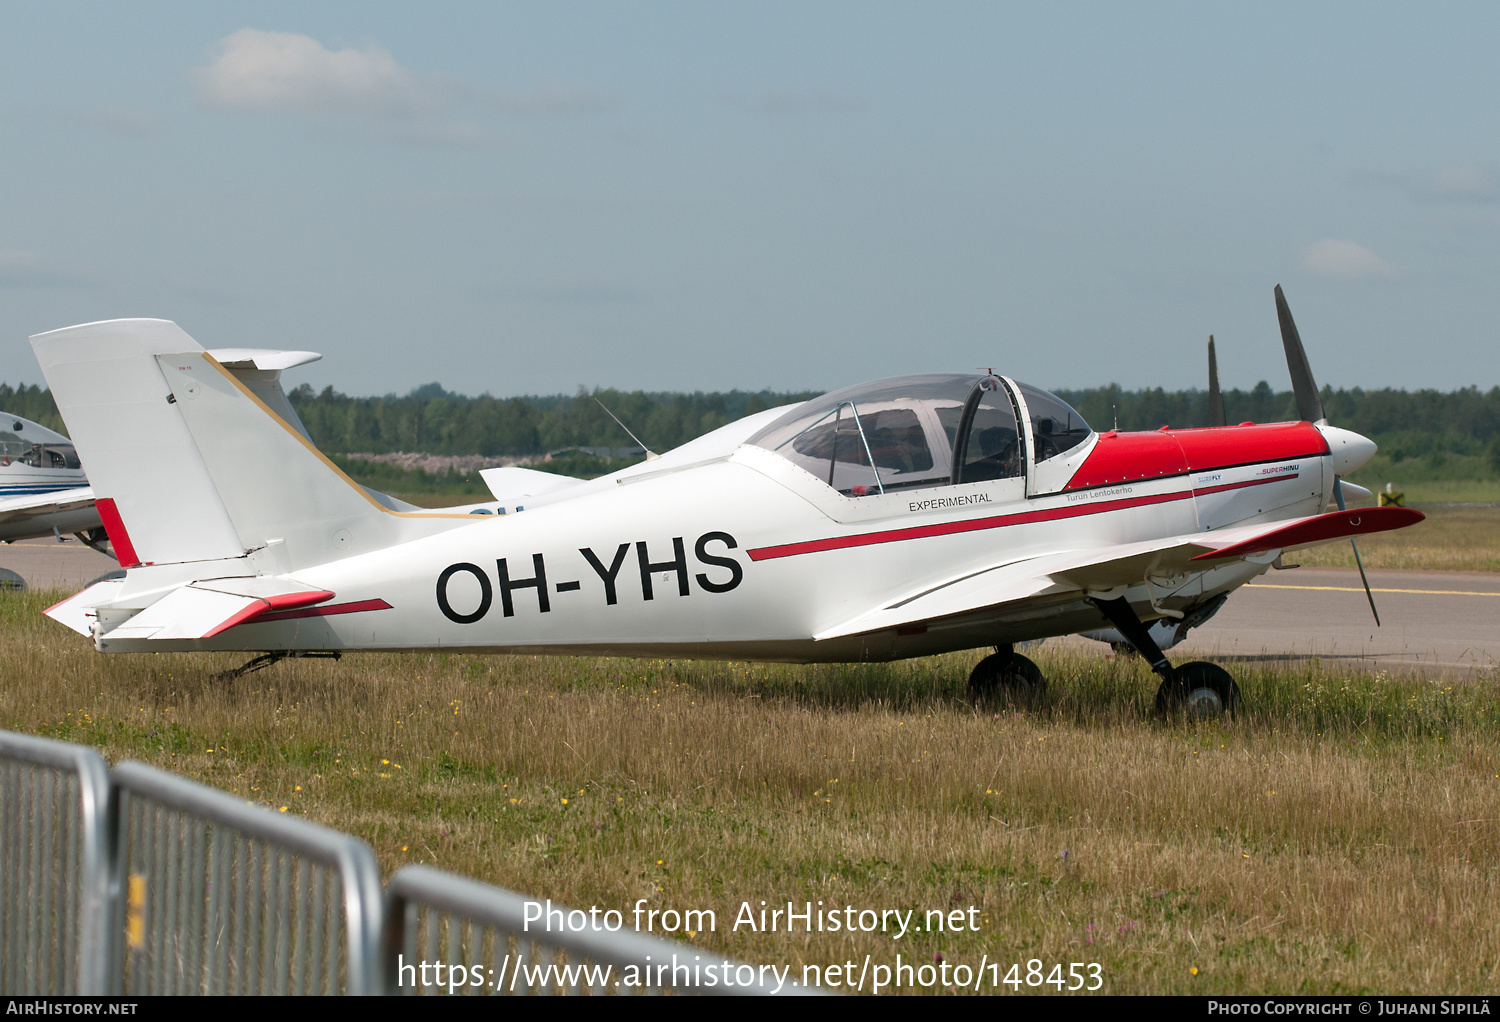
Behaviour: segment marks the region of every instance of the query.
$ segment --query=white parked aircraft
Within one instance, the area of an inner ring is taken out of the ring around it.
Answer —
[[[93,504],[93,496],[71,439],[22,417],[0,412],[0,541],[7,542],[50,535],[75,534],[85,543],[102,549],[108,542]]]
[[[125,578],[101,582],[47,611],[109,653],[179,650],[265,650],[265,659],[360,649],[414,649],[817,661],[876,661],[995,646],[970,677],[973,688],[1037,690],[1043,679],[1013,643],[1113,625],[1161,673],[1160,706],[1232,710],[1238,691],[1229,673],[1207,662],[1171,667],[1143,622],[1187,617],[1268,569],[1285,550],[1407,526],[1423,517],[1400,507],[1324,513],[1343,475],[1369,459],[1374,443],[1326,423],[1293,326],[1287,341],[1302,422],[1100,434],[1056,396],[1003,376],[979,373],[906,376],[846,388],[796,406],[750,415],[650,461],[589,482],[508,469],[489,476],[497,501],[438,512],[396,506],[352,482],[317,451],[288,411],[167,320],[119,320],[67,328],[31,338],[54,397],[86,463]]]
[[[30,420],[0,411],[0,543],[54,535],[72,534],[87,545],[112,555],[107,535],[94,502],[94,496],[72,439]],[[219,349],[210,353],[239,378],[282,417],[302,427],[279,384],[280,371],[322,358],[314,352],[288,352],[259,349]]]

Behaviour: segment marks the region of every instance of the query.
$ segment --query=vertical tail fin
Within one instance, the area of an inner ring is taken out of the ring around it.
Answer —
[[[74,327],[32,337],[33,346],[104,511],[110,500],[120,530],[142,564],[239,557],[264,548],[274,548],[280,571],[347,557],[474,521],[467,516],[395,513],[380,504],[317,451],[312,444],[175,324],[158,320],[120,320]]]
[[[221,559],[242,556],[246,548],[237,535],[185,421],[172,404],[173,396],[153,357],[160,351],[202,352],[202,348],[173,322],[140,318],[93,323],[32,336],[32,346],[96,495],[96,500],[122,564],[126,564],[125,550],[133,550],[138,563]]]

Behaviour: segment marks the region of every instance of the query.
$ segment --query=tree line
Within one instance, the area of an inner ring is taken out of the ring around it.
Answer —
[[[660,453],[745,415],[815,396],[819,391],[657,393],[608,389],[549,396],[469,397],[447,391],[434,382],[402,396],[350,397],[328,387],[319,392],[304,384],[288,395],[318,447],[330,453],[417,451],[438,454],[537,455],[582,447],[628,447],[633,441],[608,413],[612,412],[646,445]],[[1472,456],[1500,442],[1500,387],[1453,390],[1325,389],[1321,394],[1330,422],[1376,439],[1394,460],[1446,452]],[[1129,391],[1115,385],[1089,389],[1060,389],[1054,392],[1074,406],[1096,429],[1145,430],[1163,426],[1203,426],[1209,421],[1207,392],[1197,390],[1170,391],[1160,388]],[[1264,380],[1251,390],[1228,390],[1224,395],[1228,422],[1272,422],[1297,418],[1292,392],[1274,390]],[[66,433],[49,391],[36,386],[0,384],[0,408]]]

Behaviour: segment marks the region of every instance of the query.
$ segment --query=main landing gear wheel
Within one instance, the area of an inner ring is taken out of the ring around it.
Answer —
[[[1041,671],[1034,662],[1024,656],[1003,649],[985,657],[972,670],[968,684],[970,695],[977,699],[1002,698],[1014,704],[1032,705],[1039,701],[1045,693],[1046,683]]]
[[[1164,715],[1181,711],[1189,719],[1215,719],[1226,715],[1232,717],[1239,701],[1238,687],[1232,676],[1220,666],[1200,661],[1178,665],[1161,685],[1156,696],[1156,710]]]

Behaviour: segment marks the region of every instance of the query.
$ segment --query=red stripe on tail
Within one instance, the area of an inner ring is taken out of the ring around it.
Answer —
[[[125,568],[140,566],[141,562],[134,548],[114,500],[110,498],[96,498],[95,505],[120,565]]]

